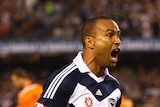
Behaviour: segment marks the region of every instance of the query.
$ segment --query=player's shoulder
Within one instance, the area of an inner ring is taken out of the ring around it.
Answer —
[[[43,97],[45,98],[49,98],[53,99],[51,98],[57,93],[62,93],[60,94],[64,93],[71,94],[74,90],[75,87],[78,81],[77,79],[79,71],[77,67],[74,63],[72,63],[64,67],[61,67],[63,68],[57,70],[52,73],[52,74],[44,84],[43,91],[44,89],[43,93]]]
[[[31,99],[33,95],[36,99],[37,97],[36,101],[40,95],[41,94],[43,89],[41,84],[36,83],[32,83],[34,84],[31,84],[23,88],[18,94],[18,98],[20,102],[27,101],[27,99]]]
[[[109,81],[113,83],[114,83],[117,88],[120,88],[120,84],[116,77],[112,76],[114,75],[109,74],[107,75],[106,76],[107,81]]]
[[[66,65],[61,68],[54,71],[53,72],[49,78],[45,81],[45,85],[48,85],[54,82],[59,82],[59,80],[62,80],[67,79],[69,82],[69,80],[73,80],[76,76],[79,76],[77,74],[79,71],[75,63],[72,62]]]
[[[41,93],[43,88],[42,84],[38,83],[33,83],[30,87],[32,88],[30,90],[34,93]]]

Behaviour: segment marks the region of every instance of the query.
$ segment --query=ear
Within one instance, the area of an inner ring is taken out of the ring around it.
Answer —
[[[85,39],[85,45],[90,48],[93,49],[94,47],[94,38],[90,36],[86,36]]]

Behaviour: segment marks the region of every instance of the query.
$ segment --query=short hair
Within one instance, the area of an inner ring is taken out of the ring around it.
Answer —
[[[26,71],[22,68],[17,68],[13,70],[12,75],[14,75],[19,78],[28,78],[28,75]]]
[[[96,32],[95,31],[95,27],[97,20],[113,20],[109,17],[103,16],[97,16],[99,17],[95,17],[88,20],[83,24],[81,31],[81,41],[84,47],[85,43],[84,40],[86,36],[95,36]]]

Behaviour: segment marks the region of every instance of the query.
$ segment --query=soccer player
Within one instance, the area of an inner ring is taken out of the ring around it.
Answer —
[[[35,102],[37,101],[40,96],[42,92],[42,88],[43,88],[41,84],[37,83],[33,83],[29,78],[27,73],[24,69],[20,68],[16,68],[15,70],[14,68],[12,75],[11,74],[11,79],[13,84],[19,91],[17,97],[16,103],[17,107],[34,107]]]
[[[101,16],[90,19],[83,24],[81,36],[83,47],[83,51],[79,52],[72,62],[65,66],[53,72],[53,73],[46,81],[43,88],[44,89],[42,94],[38,101],[36,102],[35,107],[119,107],[121,102],[121,93],[119,83],[114,77],[109,74],[108,68],[115,67],[118,60],[118,56],[120,51],[120,46],[121,42],[119,37],[120,35],[120,31],[119,27],[115,21],[107,17]]]

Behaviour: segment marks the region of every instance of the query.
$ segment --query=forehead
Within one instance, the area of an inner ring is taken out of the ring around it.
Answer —
[[[115,21],[111,20],[98,20],[96,26],[98,28],[105,30],[110,29],[116,31],[120,31],[119,27]]]

